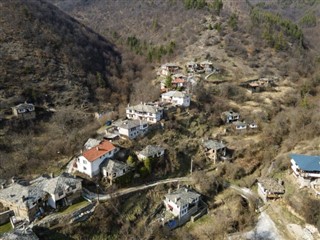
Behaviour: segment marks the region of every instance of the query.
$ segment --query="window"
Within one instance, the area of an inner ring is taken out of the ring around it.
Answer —
[[[83,170],[87,170],[87,168],[85,167],[83,167]]]
[[[87,160],[83,159],[83,164],[87,164]]]

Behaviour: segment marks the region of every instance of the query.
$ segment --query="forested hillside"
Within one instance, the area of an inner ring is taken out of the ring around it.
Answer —
[[[37,104],[50,103],[54,105],[73,105],[80,107],[86,104],[98,102],[101,93],[108,95],[102,100],[118,102],[111,99],[116,98],[121,94],[127,94],[128,90],[125,86],[119,90],[118,85],[121,78],[121,55],[111,43],[82,24],[71,18],[54,6],[43,1],[1,1],[0,16],[1,25],[0,44],[1,57],[0,66],[0,86],[0,98],[4,109],[22,101],[30,101]]]

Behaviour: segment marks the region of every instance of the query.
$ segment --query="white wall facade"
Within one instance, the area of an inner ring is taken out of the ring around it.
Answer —
[[[95,175],[99,174],[100,170],[100,165],[105,159],[113,157],[115,150],[113,150],[103,155],[95,160],[91,162],[87,160],[84,156],[79,156],[77,162],[77,170],[91,177],[95,176]]]

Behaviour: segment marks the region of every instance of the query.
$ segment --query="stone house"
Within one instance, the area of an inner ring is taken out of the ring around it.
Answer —
[[[205,154],[208,158],[213,160],[214,162],[214,164],[219,160],[227,155],[227,148],[225,144],[221,141],[215,140],[206,140],[208,141],[203,141],[203,145],[202,143],[205,153]]]
[[[33,221],[37,217],[41,215],[46,207],[56,208],[59,206],[68,205],[70,204],[81,195],[82,189],[81,180],[75,178],[65,173],[55,178],[44,177],[40,177],[31,181],[28,183],[19,183],[15,182],[8,186],[0,190],[0,202],[4,207],[13,211],[16,217],[20,217],[29,221]]]
[[[257,186],[258,184],[258,193],[261,199],[265,202],[266,202],[269,200],[275,200],[283,197],[284,193],[285,193],[285,189],[281,181],[278,181],[274,179],[270,178],[259,178],[258,181]]]
[[[154,145],[148,145],[141,151],[137,153],[137,156],[139,160],[142,160],[148,158],[154,158],[163,156],[165,152],[165,149],[160,146]]]
[[[105,163],[103,164],[102,169],[102,176],[109,180],[110,184],[117,178],[122,176],[126,174],[130,171],[130,167],[125,163],[120,161],[110,159]]]
[[[167,64],[163,64],[160,68],[158,72],[158,75],[168,76],[172,76],[170,75],[174,74],[178,73],[181,69],[181,67],[176,64],[172,63],[165,63]]]

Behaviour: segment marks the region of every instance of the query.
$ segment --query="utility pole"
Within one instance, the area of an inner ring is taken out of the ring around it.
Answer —
[[[99,204],[99,186],[100,188],[99,183],[96,183],[97,191],[97,200]]]

